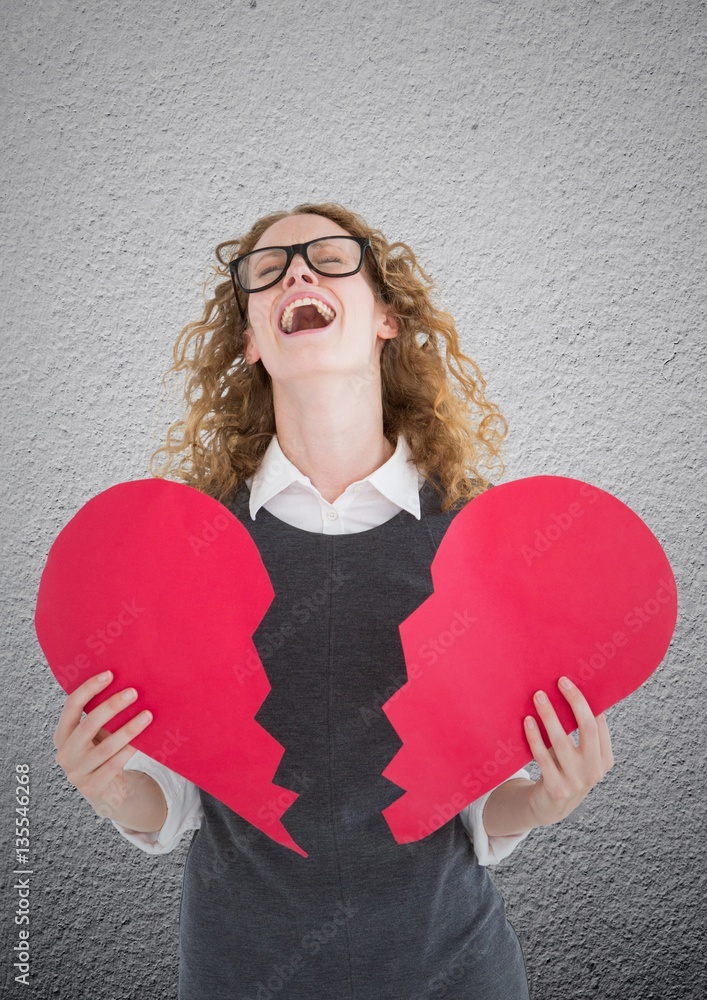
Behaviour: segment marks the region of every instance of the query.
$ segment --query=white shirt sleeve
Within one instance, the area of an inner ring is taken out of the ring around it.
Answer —
[[[124,770],[136,770],[146,773],[158,783],[164,792],[167,804],[167,815],[164,825],[159,831],[147,833],[131,830],[111,819],[111,823],[126,839],[149,854],[163,854],[174,850],[185,831],[198,829],[201,825],[203,813],[198,786],[136,749],[133,755],[124,766]]]
[[[459,815],[466,830],[472,841],[474,850],[479,864],[484,865],[496,864],[509,855],[520,842],[528,836],[530,830],[518,835],[508,836],[488,836],[481,816],[487,799],[495,789],[493,788],[464,808]],[[531,774],[524,768],[522,768],[505,780],[521,777],[531,780]]]

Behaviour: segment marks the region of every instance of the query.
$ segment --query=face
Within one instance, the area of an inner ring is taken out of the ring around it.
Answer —
[[[361,372],[374,363],[377,367],[384,340],[397,335],[397,325],[393,319],[388,320],[384,307],[379,304],[364,266],[357,274],[344,277],[321,276],[309,268],[302,256],[297,254],[280,281],[271,287],[248,295],[248,326],[245,332],[247,362],[253,364],[260,358],[272,378],[283,380],[330,373]],[[304,214],[284,218],[272,225],[261,237],[253,249],[276,245],[291,245],[326,236],[351,234],[327,218]],[[284,303],[300,296],[320,297],[336,315],[326,327],[291,333],[284,333],[279,323]]]

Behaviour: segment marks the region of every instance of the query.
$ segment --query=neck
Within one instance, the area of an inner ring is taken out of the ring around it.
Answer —
[[[278,442],[284,454],[312,483],[326,500],[332,504],[353,483],[366,477],[386,462],[396,450],[384,436],[380,376],[379,370],[369,381],[347,375],[340,378],[321,379],[316,386],[301,387],[273,382],[273,398]]]

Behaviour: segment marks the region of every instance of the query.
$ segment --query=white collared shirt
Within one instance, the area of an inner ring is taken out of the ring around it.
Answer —
[[[250,515],[254,520],[260,507],[287,523],[313,532],[338,535],[364,531],[382,524],[404,509],[421,519],[419,490],[425,481],[410,459],[409,445],[401,434],[398,439],[396,450],[390,459],[364,479],[354,482],[332,503],[324,499],[308,477],[304,476],[282,452],[277,436],[273,435],[257,473],[245,481],[250,491],[249,507]]]
[[[250,492],[249,507],[251,519],[262,508],[289,524],[302,529],[325,534],[344,534],[367,530],[384,523],[404,508],[419,520],[421,515],[419,491],[425,480],[411,460],[409,446],[404,436],[399,435],[395,452],[385,463],[364,479],[351,484],[332,504],[324,499],[308,477],[304,476],[283,453],[276,435],[273,435],[257,472],[245,482]],[[201,827],[203,811],[197,785],[137,750],[125,765],[126,770],[138,770],[152,776],[162,788],[167,802],[167,817],[162,828],[153,834],[132,831],[111,820],[116,829],[127,839],[147,853],[161,854],[173,851],[185,832]],[[459,817],[472,841],[477,860],[483,865],[495,864],[509,855],[530,831],[515,836],[489,837],[482,822],[482,811],[491,789],[462,810]],[[507,779],[531,776],[524,767]]]

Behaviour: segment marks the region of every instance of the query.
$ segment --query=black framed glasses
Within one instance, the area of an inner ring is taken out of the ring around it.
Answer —
[[[228,263],[236,299],[243,320],[245,315],[237,293],[237,288],[248,294],[264,290],[278,283],[287,271],[294,256],[299,253],[311,269],[320,275],[344,277],[358,273],[362,267],[366,248],[373,253],[369,237],[332,236],[315,239],[304,243],[287,246],[276,246],[261,248],[235,258]]]

